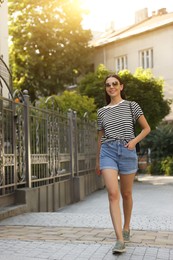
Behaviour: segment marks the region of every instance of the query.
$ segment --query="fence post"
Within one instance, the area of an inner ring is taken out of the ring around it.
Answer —
[[[24,101],[24,125],[25,143],[25,150],[26,166],[25,171],[26,169],[26,177],[27,187],[31,188],[31,158],[30,141],[30,129],[29,112],[29,98],[28,91],[26,90],[23,91]]]
[[[68,111],[69,127],[69,132],[70,148],[70,166],[71,176],[74,177],[74,158],[73,153],[74,149],[73,140],[73,112],[70,108]]]
[[[76,112],[71,110],[70,108],[68,111],[69,127],[69,132],[70,148],[70,160],[71,164],[70,169],[71,167],[70,171],[71,169],[72,178],[74,177],[75,169],[75,128],[76,126],[74,122],[76,122]]]
[[[74,146],[74,172],[76,175],[77,176],[79,175],[78,160],[78,132],[77,119],[77,115],[76,111],[74,111],[73,122],[73,126],[74,132],[73,130]]]

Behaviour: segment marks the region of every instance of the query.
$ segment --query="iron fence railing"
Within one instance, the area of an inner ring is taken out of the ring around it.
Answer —
[[[69,110],[67,114],[60,113],[59,111],[45,109],[41,109],[30,104],[27,92],[22,93],[17,91],[14,94],[14,100],[0,97],[0,196],[12,193],[17,189],[26,187],[31,188],[49,184],[84,174],[88,173],[95,168],[96,142],[96,128],[95,123],[89,121],[84,118],[83,120],[79,119],[74,111]]]

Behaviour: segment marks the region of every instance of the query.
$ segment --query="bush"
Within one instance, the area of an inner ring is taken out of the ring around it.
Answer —
[[[161,159],[156,159],[152,160],[152,162],[147,168],[147,173],[148,173],[152,175],[160,175],[173,176],[173,157],[169,156],[166,157]]]
[[[167,157],[163,160],[161,162],[161,169],[165,172],[163,173],[167,176],[173,176],[173,157],[167,156],[169,157]]]
[[[164,175],[164,171],[163,171],[161,162],[163,161],[159,160],[155,160],[157,159],[153,160],[151,164],[147,167],[147,172],[152,175]]]

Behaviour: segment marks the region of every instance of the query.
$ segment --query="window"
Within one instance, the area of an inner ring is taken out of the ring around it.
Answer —
[[[116,73],[117,73],[122,70],[127,69],[127,56],[122,56],[115,58],[115,65]]]
[[[145,49],[147,50],[143,50],[139,52],[139,62],[140,64],[139,63],[140,67],[144,68],[142,69],[153,68],[153,49]]]

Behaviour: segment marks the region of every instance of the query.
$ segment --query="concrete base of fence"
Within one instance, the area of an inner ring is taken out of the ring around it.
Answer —
[[[0,209],[0,221],[7,218],[19,215],[24,213],[28,211],[27,210],[25,203],[24,205],[19,205],[7,206],[3,208],[2,206]]]
[[[52,212],[57,210],[57,209],[69,204],[72,203],[71,190],[72,189],[71,185],[70,180],[66,180],[68,181],[64,181],[57,183],[46,185],[34,188],[30,188],[18,189],[16,192],[16,202],[19,203],[26,203],[28,212]]]
[[[98,177],[95,173],[92,173],[81,176],[78,176],[71,179],[47,185],[34,188],[28,188],[20,189],[16,190],[16,203],[21,204],[27,204],[27,211],[32,212],[52,212],[64,207],[67,205],[71,204],[84,199],[88,195],[95,191],[104,187],[104,185],[102,177]]]
[[[4,207],[12,205],[16,204],[15,203],[15,196],[13,192],[12,194],[8,194],[3,196],[0,196],[0,207]]]
[[[95,191],[104,187],[104,185],[102,177],[99,177],[95,174],[89,174],[87,175],[74,177],[73,180],[73,188],[74,202],[76,202],[82,200],[88,195]]]

